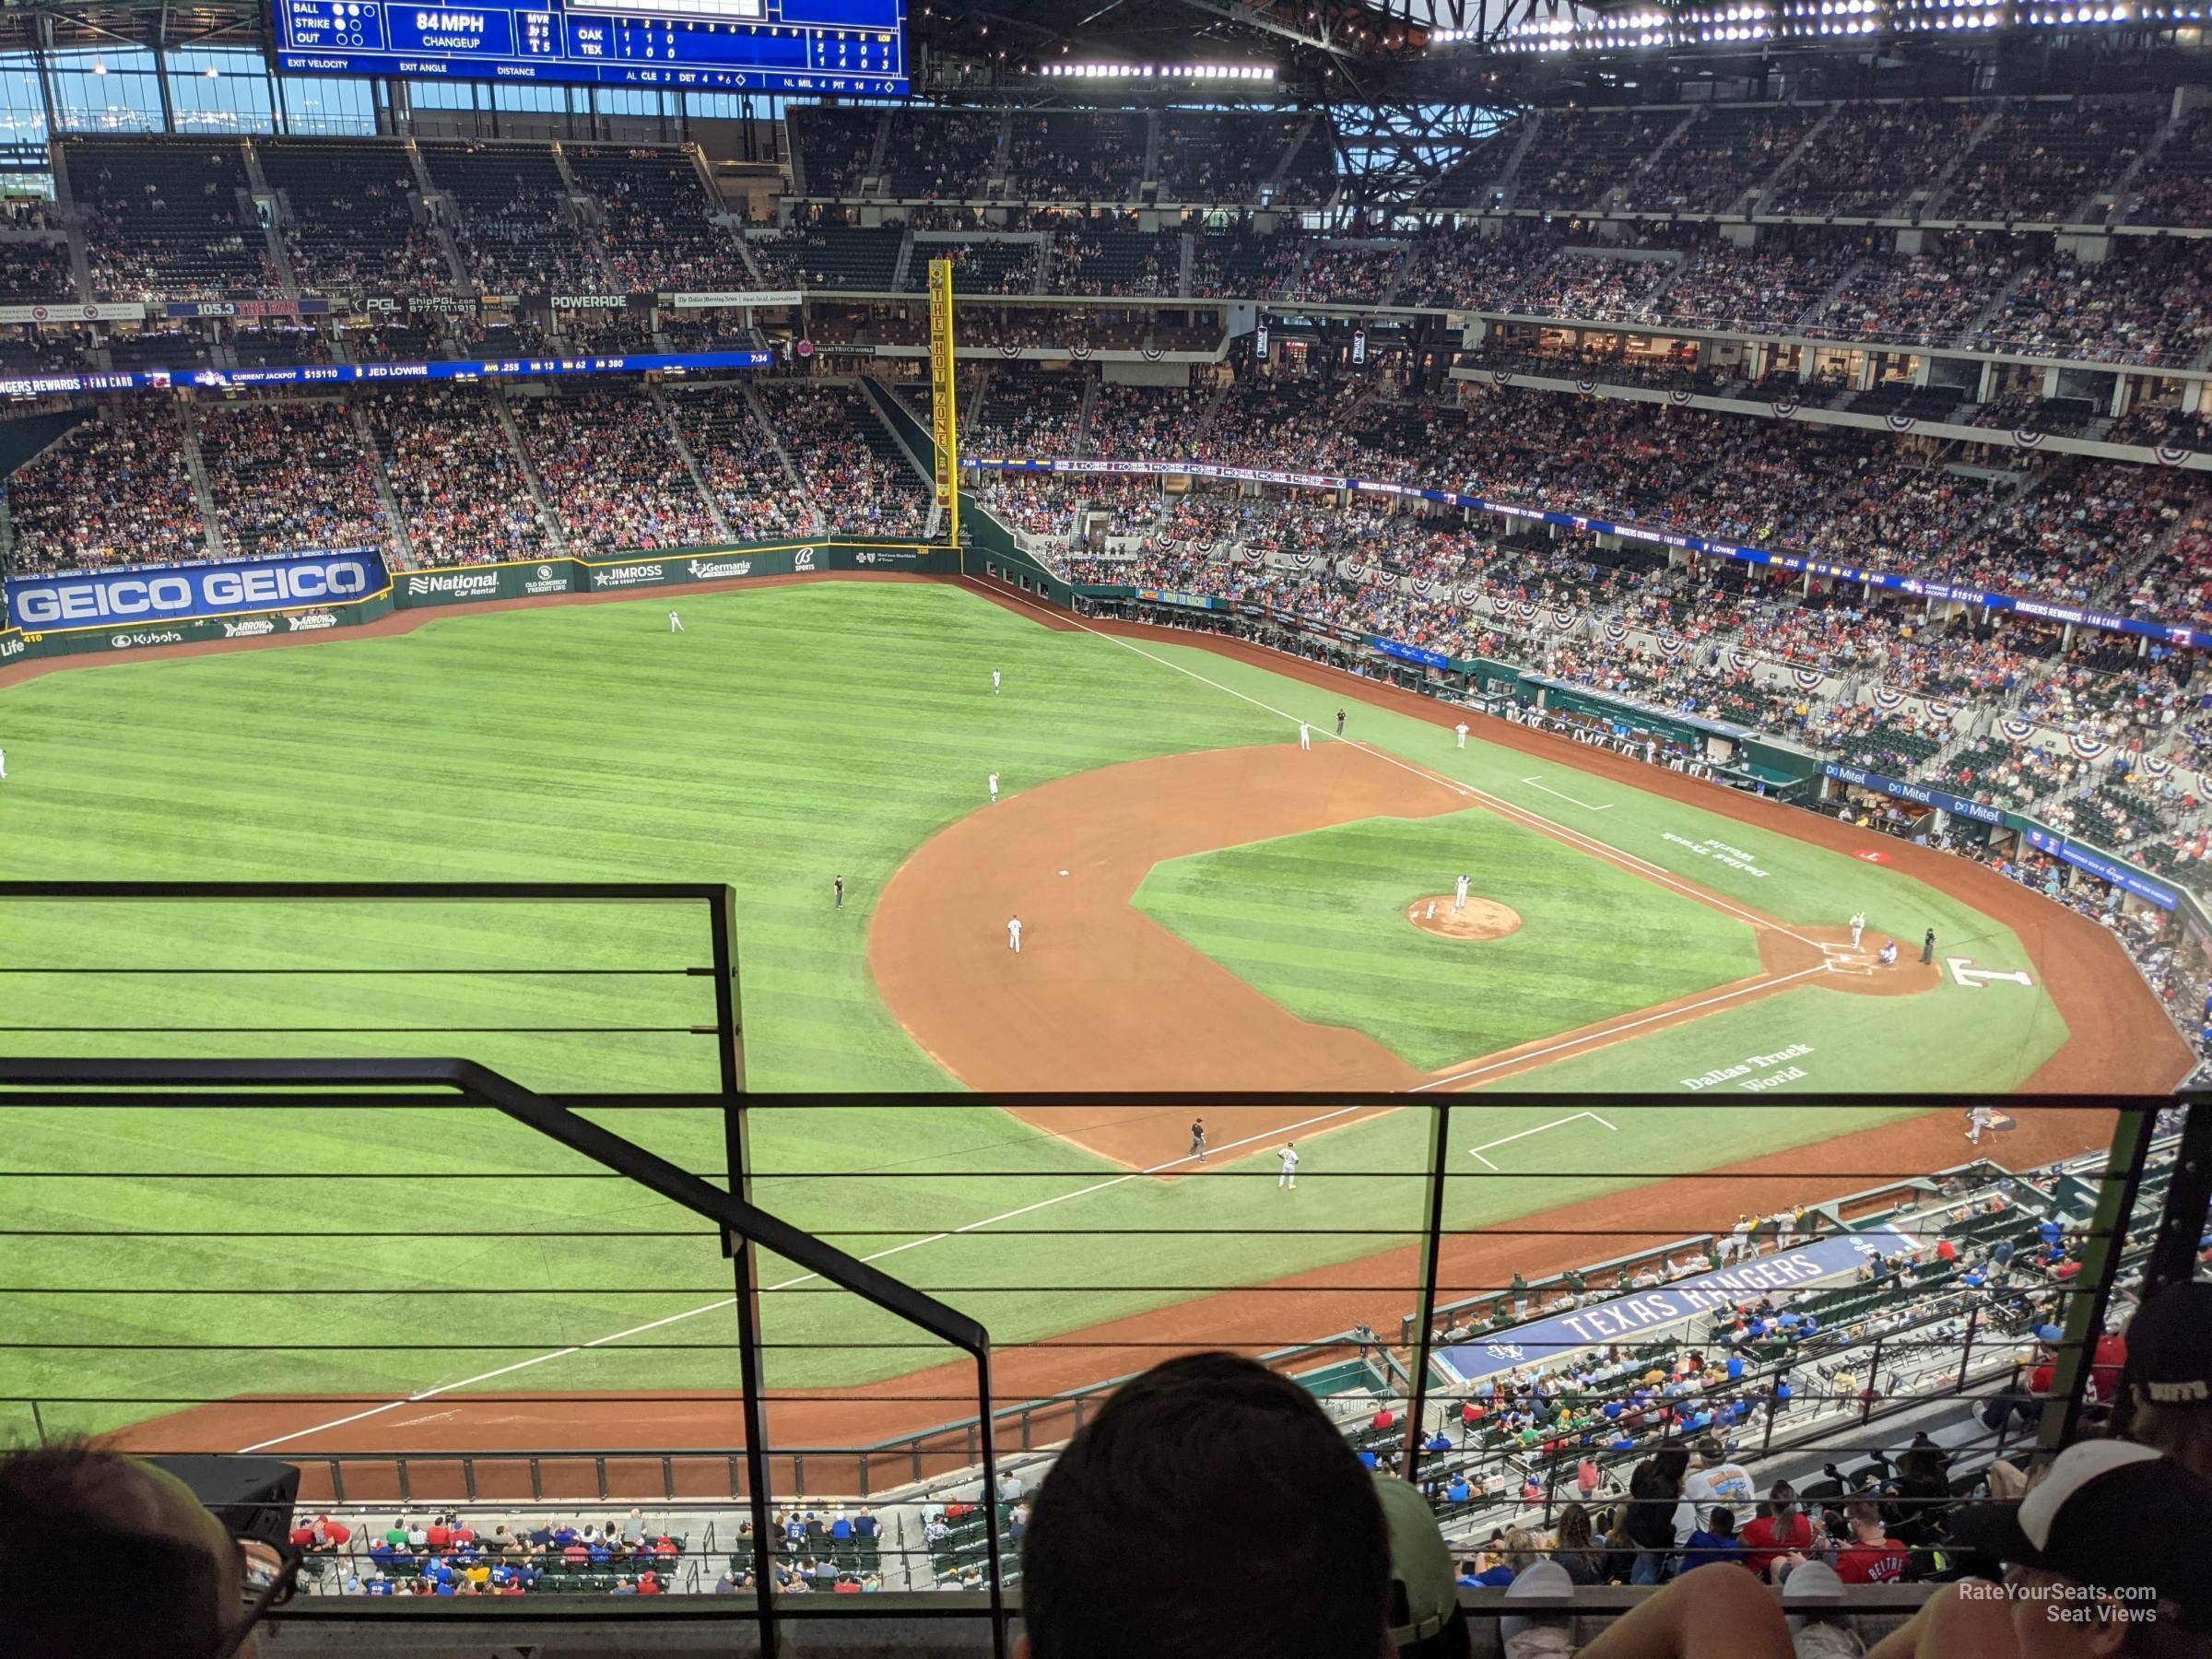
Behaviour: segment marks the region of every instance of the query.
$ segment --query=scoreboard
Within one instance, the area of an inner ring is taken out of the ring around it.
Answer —
[[[521,6],[397,5],[386,0],[272,0],[280,71],[464,80],[580,83],[684,89],[901,97],[910,90],[904,37],[904,0],[652,0],[642,6],[612,0],[536,0]]]

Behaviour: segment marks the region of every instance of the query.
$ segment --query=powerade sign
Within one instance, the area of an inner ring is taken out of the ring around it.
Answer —
[[[15,627],[27,631],[127,625],[319,606],[358,600],[383,590],[389,584],[380,555],[368,548],[339,552],[170,569],[15,577],[6,583],[7,612]]]
[[[1999,828],[2006,825],[2006,817],[2000,809],[1939,791],[1877,774],[1861,769],[1829,762],[1822,768],[1826,776],[1851,784],[1907,800]]]
[[[2176,908],[2178,896],[2115,860],[2108,858],[2047,830],[2030,827],[2026,833],[2030,845],[2169,912]]]

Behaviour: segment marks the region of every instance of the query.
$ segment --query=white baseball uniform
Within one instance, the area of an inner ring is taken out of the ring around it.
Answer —
[[[1457,742],[1457,747],[1461,749],[1465,748],[1469,727],[1465,722],[1460,722],[1455,728]]]
[[[1021,949],[1022,924],[1018,916],[1010,919],[1006,925],[1009,948],[1018,954]]]
[[[1001,671],[994,669],[992,674],[993,688],[995,695],[1001,690]]]
[[[1994,1115],[1989,1107],[1978,1106],[1969,1110],[1967,1113],[1967,1137],[1971,1144],[1979,1145],[1983,1131],[1993,1126]]]
[[[1300,1157],[1293,1146],[1287,1146],[1278,1153],[1282,1168],[1278,1176],[1278,1189],[1288,1188],[1294,1190],[1296,1182],[1296,1171]]]
[[[671,633],[679,633],[685,630],[678,613],[672,609],[668,615]]]
[[[1468,876],[1463,875],[1455,879],[1455,900],[1453,907],[1455,912],[1464,908],[1467,900],[1470,883]]]
[[[994,771],[988,774],[988,789],[990,801],[994,805],[999,795],[999,780],[997,772]]]
[[[1853,949],[1859,947],[1866,920],[1864,912],[1853,913],[1850,920],[1851,942]]]
[[[0,749],[0,782],[5,782],[6,777],[6,758],[4,749]]]
[[[1310,725],[1306,723],[1301,721],[1299,727],[1300,744],[1301,750],[1308,750],[1312,748]]]

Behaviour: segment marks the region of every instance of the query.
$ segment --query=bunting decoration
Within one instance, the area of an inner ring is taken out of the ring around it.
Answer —
[[[1604,636],[1607,641],[1617,643],[1626,639],[1629,631],[1625,624],[1617,619],[1606,622],[1604,629]]]
[[[1787,419],[1794,416],[1799,406],[1794,401],[1784,400],[1774,400],[1770,406],[1771,412],[1777,418]]]
[[[2026,744],[2035,735],[2036,729],[2032,722],[2023,717],[2016,716],[2006,716],[1998,721],[1998,730],[2003,736],[2014,744]]]
[[[1755,665],[1756,660],[1751,654],[1744,651],[1732,649],[1728,655],[1728,662],[1731,668],[1739,673],[1749,673]]]
[[[2071,734],[2068,738],[2068,747],[2078,759],[2088,762],[2097,761],[2110,752],[2112,747],[2109,742],[2099,739]]]
[[[1688,645],[1688,641],[1678,636],[1668,634],[1661,634],[1658,640],[1658,645],[1663,654],[1671,660],[1678,657]]]
[[[2159,465],[2170,467],[2182,465],[2192,452],[2181,446],[2160,445],[2155,450],[2155,456]]]
[[[1087,361],[1093,354],[1093,347],[1086,342],[1071,346],[1070,350],[1074,359],[1078,361]]]
[[[1874,704],[1884,712],[1893,712],[1904,706],[1907,700],[1905,694],[1885,687],[1877,688],[1873,697]]]
[[[1478,584],[1470,582],[1464,585],[1457,590],[1456,596],[1462,604],[1469,606],[1482,605],[1486,610],[1489,608],[1485,594]]]
[[[1493,371],[1490,377],[1493,384],[1497,386],[1503,387],[1512,384],[1512,375],[1506,371],[1500,369]]]
[[[1693,394],[1686,390],[1677,389],[1669,394],[1669,402],[1677,406],[1688,404]]]
[[[2145,776],[2156,780],[2163,780],[2171,774],[2174,769],[2171,762],[2161,758],[2146,756],[2138,761],[2137,768]]]
[[[1820,671],[1804,667],[1794,667],[1791,671],[1793,679],[1799,688],[1809,692],[1818,688],[1822,685],[1826,677]]]
[[[1571,609],[1561,608],[1553,610],[1551,616],[1554,628],[1563,632],[1572,629],[1578,620],[1578,613]]]
[[[1954,706],[1930,700],[1924,702],[1924,711],[1932,721],[1947,728],[1953,724],[1957,711]]]
[[[1596,382],[1594,379],[1584,378],[1577,382],[1578,391],[1584,394],[1589,394],[1594,393],[1596,387]]]
[[[1916,418],[1893,413],[1886,418],[1890,429],[1900,434],[1911,432],[1917,424]]]
[[[1165,357],[1164,349],[1154,346],[1147,346],[1142,348],[1141,354],[1145,360],[1151,362],[1159,362]]]
[[[2022,449],[2034,449],[2042,442],[2044,435],[2041,431],[2030,428],[2016,429],[2011,434],[2016,444]]]
[[[996,347],[1002,358],[1011,360],[1019,358],[1022,348],[1019,345],[1002,341]]]

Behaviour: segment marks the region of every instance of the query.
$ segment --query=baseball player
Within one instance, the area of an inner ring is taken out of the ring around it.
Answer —
[[[987,781],[990,804],[995,804],[999,796],[999,775],[994,771],[988,774]]]
[[[1299,729],[1300,746],[1302,750],[1310,751],[1312,747],[1310,724],[1300,720]]]
[[[1009,948],[1018,954],[1021,951],[1022,924],[1018,914],[1011,917],[1006,925]]]
[[[1967,1124],[1966,1137],[1970,1143],[1978,1146],[1984,1131],[1994,1127],[1994,1113],[1987,1106],[1978,1105],[1968,1110],[1965,1115]]]
[[[1455,729],[1457,742],[1456,747],[1460,749],[1465,750],[1469,726],[1463,721],[1456,724]]]
[[[685,632],[679,614],[673,608],[668,615],[671,634]]]
[[[1335,715],[1335,735],[1339,737],[1343,736],[1346,722],[1346,711],[1340,707]]]
[[[841,912],[844,898],[844,883],[841,873],[833,877],[833,888],[836,912]]]
[[[0,782],[6,780],[5,749],[0,747]]]
[[[1856,948],[1860,946],[1862,935],[1866,924],[1866,918],[1862,911],[1853,913],[1850,919],[1851,943],[1853,947]]]
[[[1877,963],[1883,967],[1890,967],[1896,965],[1899,953],[1898,946],[1894,939],[1886,939],[1877,955]]]
[[[1468,896],[1470,878],[1467,875],[1462,874],[1456,877],[1453,909],[1455,912],[1464,910]]]
[[[1206,1163],[1206,1132],[1202,1116],[1194,1118],[1190,1127],[1191,1143],[1187,1157],[1201,1164]]]
[[[1936,932],[1931,928],[1925,931],[1920,960],[1923,965],[1933,965],[1936,941]]]
[[[998,694],[1001,688],[1002,676],[1000,670],[994,669],[992,673],[992,682],[994,695]]]
[[[1293,1143],[1287,1143],[1278,1155],[1281,1166],[1278,1177],[1278,1190],[1286,1189],[1294,1190],[1296,1183],[1296,1172],[1300,1158]]]

